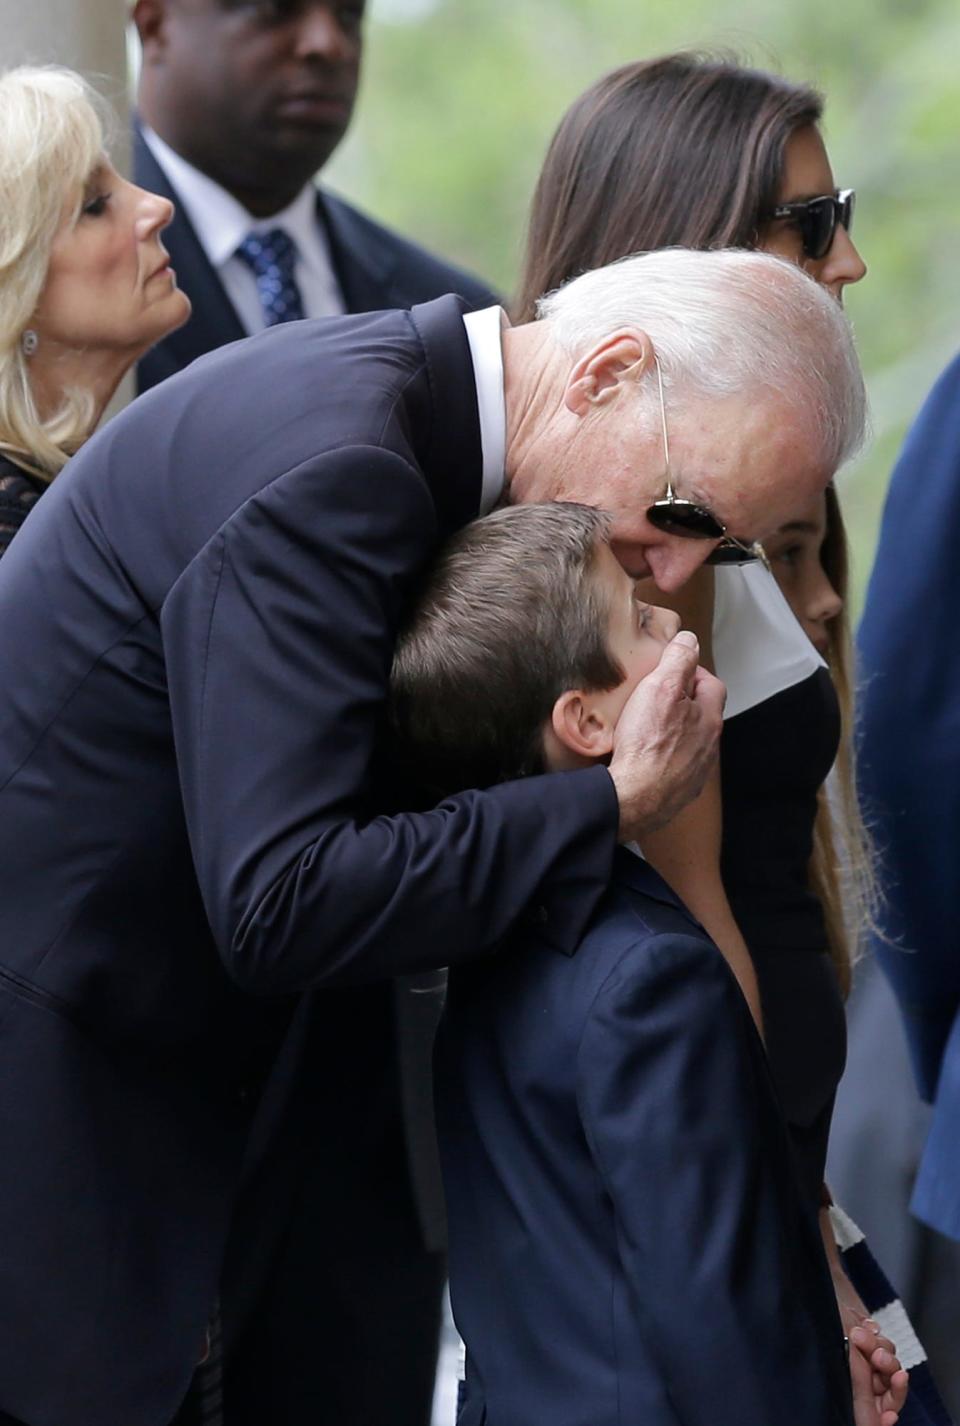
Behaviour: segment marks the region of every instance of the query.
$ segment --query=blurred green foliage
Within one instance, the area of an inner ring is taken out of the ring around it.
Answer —
[[[842,487],[855,556],[855,603],[859,602],[872,555],[885,486],[904,431],[938,372],[960,344],[960,275],[957,258],[960,173],[960,5],[945,0],[807,0],[801,5],[774,0],[676,0],[670,5],[624,0],[373,0],[368,21],[364,80],[355,126],[327,174],[334,186],[401,231],[481,274],[508,295],[517,279],[528,200],[549,136],[568,102],[600,73],[628,60],[681,48],[731,50],[745,60],[819,86],[827,96],[825,132],[838,183],[858,188],[856,239],[871,270],[863,285],[848,291],[847,306],[856,328],[872,398],[875,438],[870,449],[846,475]]]

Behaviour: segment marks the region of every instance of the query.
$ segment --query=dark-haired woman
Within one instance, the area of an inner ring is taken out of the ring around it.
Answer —
[[[818,1210],[845,1331],[856,1344],[874,1324],[840,1263],[823,1182],[829,1123],[845,1056],[843,997],[849,987],[851,957],[837,870],[844,863],[857,910],[870,902],[870,868],[852,786],[848,636],[840,609],[832,620],[828,653],[832,672],[793,617],[769,570],[758,565],[701,570],[675,604],[730,689],[720,777],[701,800],[642,849],[707,927],[727,957],[762,1028],[794,1145],[801,1187]],[[837,189],[819,128],[824,103],[814,90],[730,62],[682,54],[624,66],[595,83],[567,111],[552,140],[535,192],[516,316],[529,321],[541,296],[580,273],[635,252],[676,245],[698,248],[755,247],[797,262],[837,298],[867,271],[850,235],[854,194]],[[845,550],[839,506],[832,490],[826,499],[827,541]],[[919,1423],[948,1420],[911,1398],[900,1420]],[[836,761],[842,790],[832,814],[821,787]],[[857,1390],[857,1423],[883,1419],[879,1406]],[[838,565],[839,599],[845,594],[845,560]],[[851,1369],[862,1387],[862,1362],[854,1352]]]

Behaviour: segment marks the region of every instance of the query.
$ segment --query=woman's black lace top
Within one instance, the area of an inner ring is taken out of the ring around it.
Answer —
[[[11,541],[46,488],[46,483],[38,477],[31,474],[0,454],[0,557],[5,553]]]

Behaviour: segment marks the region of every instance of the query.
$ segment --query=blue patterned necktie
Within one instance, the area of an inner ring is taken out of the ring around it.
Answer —
[[[297,252],[295,243],[283,229],[278,228],[265,232],[254,232],[247,236],[237,249],[237,254],[253,271],[267,327],[305,317],[302,299],[294,274]]]

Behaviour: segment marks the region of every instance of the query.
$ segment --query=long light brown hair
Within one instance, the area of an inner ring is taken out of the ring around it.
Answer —
[[[830,946],[844,995],[850,991],[852,964],[868,931],[875,931],[879,893],[875,873],[875,859],[872,841],[862,818],[857,791],[855,761],[855,670],[846,600],[849,583],[849,551],[837,492],[832,484],[826,489],[826,532],[819,556],[827,577],[844,602],[842,611],[827,624],[828,644],[826,656],[841,708],[841,736],[830,793],[826,785],[819,790],[810,882],[823,907]]]
[[[816,91],[761,71],[743,68],[726,59],[677,54],[626,65],[602,77],[569,107],[553,136],[536,186],[529,219],[525,261],[513,315],[520,321],[532,320],[536,299],[580,273],[637,252],[675,246],[703,249],[757,246],[765,218],[778,201],[786,143],[795,132],[820,122],[824,102]]]
[[[770,212],[779,199],[787,141],[797,132],[820,122],[824,102],[817,91],[763,71],[743,67],[729,58],[682,53],[626,65],[599,79],[569,107],[551,141],[534,194],[528,226],[525,262],[513,314],[517,321],[532,321],[538,299],[581,273],[636,253],[673,245],[703,249],[760,246]],[[875,892],[870,844],[857,804],[854,773],[852,653],[846,615],[831,623],[829,659],[841,706],[843,733],[836,766],[836,795],[830,806],[822,789],[815,831],[810,883],[823,905],[830,950],[844,994],[849,989],[854,948],[872,920]],[[830,580],[846,603],[848,584],[847,545],[839,506],[832,488],[828,493],[828,530],[823,556]]]

